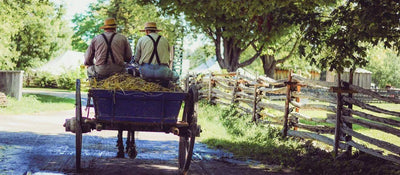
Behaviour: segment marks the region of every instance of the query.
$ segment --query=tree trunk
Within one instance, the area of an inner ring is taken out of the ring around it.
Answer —
[[[234,39],[232,38],[228,38],[230,39],[224,39],[223,43],[224,49],[224,54],[223,52],[224,58],[224,60],[226,68],[229,71],[227,72],[232,72],[236,71],[239,67],[238,68],[239,63],[239,59],[241,52],[242,52],[240,47],[236,45]]]
[[[232,72],[236,71],[239,67],[239,59],[241,52],[242,54],[242,49],[238,46],[233,38],[223,38],[223,56],[222,58],[221,52],[221,48],[219,47],[221,42],[221,38],[217,36],[216,41],[215,39],[217,60],[219,64],[222,69],[227,69],[228,72]]]
[[[262,61],[264,73],[267,77],[274,78],[274,72],[276,67],[277,61],[276,61],[274,56],[272,55],[264,55],[260,56],[260,57]]]

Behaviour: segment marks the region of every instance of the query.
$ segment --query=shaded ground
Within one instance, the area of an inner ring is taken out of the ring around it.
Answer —
[[[74,110],[49,113],[44,113],[32,115],[18,115],[10,116],[0,115],[0,174],[76,174],[75,169],[75,135],[65,132],[62,126],[65,119],[73,116]],[[137,148],[139,153],[136,159],[123,158],[119,159],[115,158],[117,150],[116,146],[116,131],[95,131],[83,135],[82,166],[83,170],[81,174],[177,174],[178,136],[163,133],[145,132],[136,133],[136,140]],[[205,144],[198,143],[195,145],[194,156],[190,169],[189,174],[250,174],[254,175],[261,174],[294,174],[292,171],[278,168],[279,166],[260,165],[252,161],[243,161],[235,160],[231,154],[218,150],[208,149]]]

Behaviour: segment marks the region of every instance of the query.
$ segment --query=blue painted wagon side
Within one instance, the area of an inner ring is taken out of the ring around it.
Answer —
[[[128,122],[168,124],[176,124],[179,112],[183,101],[186,97],[187,93],[163,92],[150,92],[128,91],[120,91],[98,90],[91,89],[89,92],[93,99],[96,117],[99,120],[114,122]]]

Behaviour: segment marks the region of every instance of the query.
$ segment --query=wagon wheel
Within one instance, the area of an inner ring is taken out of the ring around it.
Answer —
[[[75,116],[76,122],[75,122],[76,146],[76,169],[79,173],[81,166],[81,158],[82,140],[82,109],[81,102],[80,83],[80,79],[77,79],[76,82],[76,92],[75,97],[76,101],[75,112]]]
[[[195,137],[197,133],[197,115],[196,110],[197,108],[198,94],[196,86],[192,85],[189,89],[188,93],[188,97],[185,101],[185,106],[183,116],[183,121],[189,123],[189,126],[186,133],[184,131],[180,137],[179,144],[179,173],[182,174],[186,174],[189,168],[191,161],[193,153],[193,150],[195,142]]]

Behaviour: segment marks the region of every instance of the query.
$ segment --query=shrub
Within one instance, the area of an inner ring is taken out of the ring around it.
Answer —
[[[35,78],[33,80],[34,84],[39,87],[48,88],[53,88],[57,87],[56,76],[53,75],[47,72],[41,72],[37,73]]]
[[[24,86],[28,87],[32,87],[53,88],[59,88],[64,89],[75,90],[75,85],[76,79],[86,79],[86,72],[84,67],[82,68],[78,68],[74,70],[70,70],[60,75],[54,75],[48,72],[36,72],[28,71],[24,77]]]

